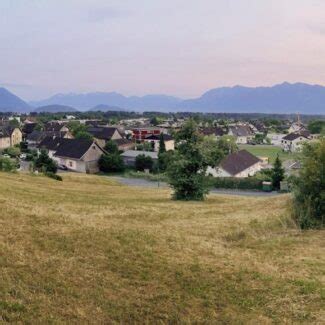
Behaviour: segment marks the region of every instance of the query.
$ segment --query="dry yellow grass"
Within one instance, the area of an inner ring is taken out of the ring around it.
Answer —
[[[175,202],[170,200],[170,192],[166,190],[129,188],[100,177],[72,174],[67,174],[61,182],[38,176],[0,173],[0,321],[32,323],[195,323],[248,323],[255,324],[284,323],[321,323],[325,321],[324,303],[325,297],[325,231],[299,232],[288,216],[289,197],[285,196],[274,198],[257,198],[210,196],[206,202],[198,203]]]

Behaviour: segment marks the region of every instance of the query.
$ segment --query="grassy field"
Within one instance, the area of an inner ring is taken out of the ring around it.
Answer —
[[[282,161],[294,159],[296,159],[300,156],[298,154],[290,153],[283,152],[281,148],[276,146],[266,145],[239,145],[240,150],[241,149],[245,149],[256,156],[263,157],[269,157],[269,158],[270,163],[273,163],[278,155]]]
[[[0,173],[0,322],[27,323],[161,323],[213,323],[232,324],[309,323],[320,324],[325,322],[325,231],[300,232],[288,216],[289,197],[265,198],[231,197],[211,195],[206,202],[198,203],[175,202],[170,200],[170,190],[127,188],[104,177],[65,174],[63,183],[39,176]]]

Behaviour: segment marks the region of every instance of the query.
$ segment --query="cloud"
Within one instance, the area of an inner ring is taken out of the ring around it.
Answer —
[[[314,33],[322,35],[325,35],[325,24],[323,23],[318,23],[320,24],[315,23],[313,24],[308,24],[307,26],[308,30]]]

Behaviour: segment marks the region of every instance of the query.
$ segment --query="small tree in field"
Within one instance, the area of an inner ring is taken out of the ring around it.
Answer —
[[[282,167],[282,163],[278,156],[277,155],[272,171],[272,183],[273,189],[278,190],[280,189],[280,183],[284,178],[284,174],[285,172],[283,168]]]
[[[319,142],[305,145],[303,150],[302,167],[299,177],[295,178],[294,191],[294,213],[297,220],[302,229],[305,229],[317,227],[325,227],[325,140],[323,137]]]
[[[216,165],[222,156],[222,152],[215,146],[216,150],[214,155],[210,150],[206,150],[207,147],[203,141],[203,137],[199,135],[196,123],[192,120],[189,120],[179,132],[176,136],[177,150],[173,155],[167,169],[170,184],[174,190],[174,199],[179,200],[203,200],[208,192],[208,185],[206,179],[206,170],[209,165]]]

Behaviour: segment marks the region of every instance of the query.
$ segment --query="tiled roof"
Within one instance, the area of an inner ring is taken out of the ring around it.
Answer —
[[[254,165],[260,161],[257,157],[245,150],[241,150],[239,151],[231,154],[221,161],[221,162],[220,166],[231,175],[235,175],[241,172]]]

